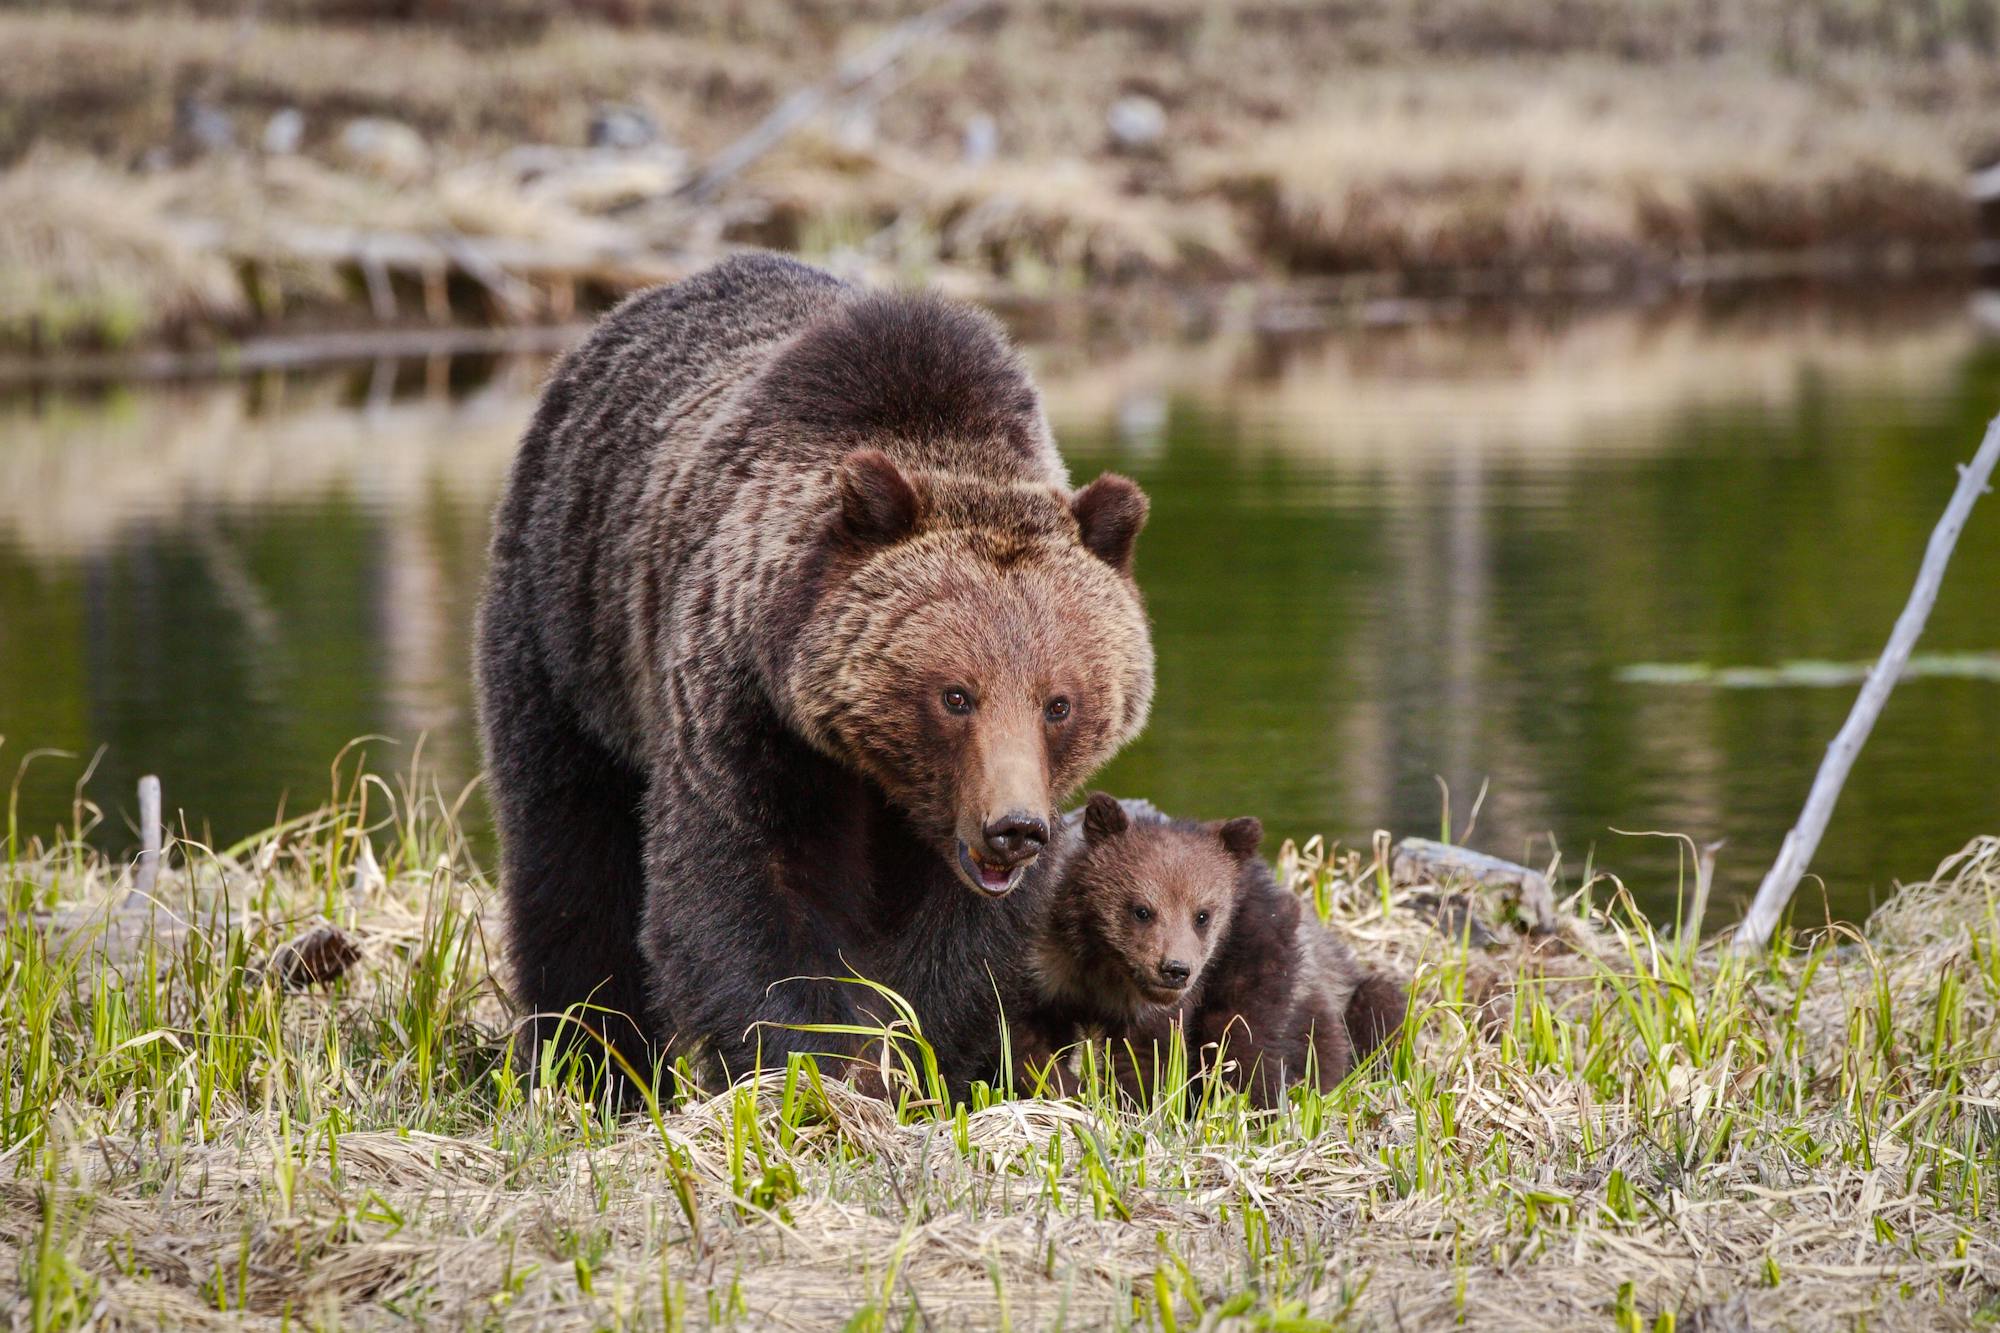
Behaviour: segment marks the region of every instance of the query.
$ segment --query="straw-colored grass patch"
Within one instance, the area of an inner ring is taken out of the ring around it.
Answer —
[[[1470,949],[1429,925],[1413,889],[1378,882],[1365,858],[1287,851],[1285,873],[1368,952],[1413,976],[1413,1021],[1385,1060],[1326,1096],[1303,1093],[1271,1116],[1181,1087],[1150,1108],[1122,1107],[1101,1084],[1064,1103],[979,1092],[966,1106],[874,1103],[802,1061],[731,1088],[669,1096],[658,1112],[617,1119],[561,1078],[535,1088],[509,1059],[507,1010],[494,976],[493,894],[437,795],[369,778],[325,810],[219,853],[183,845],[158,899],[194,926],[135,949],[121,926],[91,945],[84,921],[123,894],[126,868],[80,846],[11,844],[0,947],[0,1265],[19,1280],[4,1302],[17,1326],[466,1325],[1265,1328],[1372,1327],[1972,1327],[1994,1312],[2000,1249],[2000,839],[1979,839],[1883,907],[1863,932],[1835,931],[1746,967],[1653,930],[1609,878],[1574,886],[1555,939],[1517,937],[1504,900],[1474,895],[1500,942]],[[323,916],[362,945],[362,963],[330,988],[287,992],[264,965],[278,943]]]
[[[1247,206],[1266,252],[1293,269],[1329,270],[1479,267],[1667,260],[1692,255],[1853,245],[1967,243],[1975,222],[1963,191],[1964,166],[1938,119],[1879,93],[1831,97],[1826,89],[1736,61],[1650,68],[1575,59],[1507,69],[1471,62],[1452,68],[1360,73],[1333,83],[1313,108],[1210,160],[1207,177]]]
[[[247,302],[229,264],[215,254],[182,244],[161,222],[166,190],[162,182],[138,180],[79,157],[46,153],[10,172],[0,172],[0,343],[48,349],[74,344],[117,346],[196,325],[226,324],[242,316]]]

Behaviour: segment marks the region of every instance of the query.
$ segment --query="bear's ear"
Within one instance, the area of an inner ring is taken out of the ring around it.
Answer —
[[[1229,820],[1219,827],[1219,837],[1224,847],[1239,860],[1255,855],[1262,841],[1263,831],[1260,821],[1252,816]]]
[[[1129,826],[1129,819],[1123,807],[1116,798],[1101,792],[1090,794],[1085,810],[1084,827],[1087,842],[1093,843],[1124,833]]]
[[[1148,510],[1148,498],[1133,481],[1117,474],[1106,473],[1075,493],[1069,504],[1078,524],[1082,545],[1121,573],[1129,573],[1135,541],[1145,522]]]
[[[839,469],[840,521],[844,530],[861,541],[886,545],[908,537],[916,528],[920,515],[921,502],[916,490],[893,461],[877,449],[858,449],[843,457]]]

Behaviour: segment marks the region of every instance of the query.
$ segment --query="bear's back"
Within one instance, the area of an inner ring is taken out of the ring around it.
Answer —
[[[494,525],[488,600],[484,610],[539,663],[550,685],[613,752],[627,752],[641,727],[630,691],[634,629],[627,602],[637,557],[659,528],[658,472],[697,446],[716,414],[784,341],[851,294],[851,289],[819,270],[779,256],[754,254],[734,258],[687,279],[638,294],[616,308],[555,368],[520,447]]]
[[[637,490],[647,457],[692,400],[716,398],[718,387],[743,375],[745,364],[825,313],[851,289],[825,273],[779,255],[753,254],[735,257],[684,280],[636,294],[603,318],[585,341],[563,358],[545,386],[535,415],[517,455],[497,534],[503,543],[530,542],[540,529],[567,516],[576,496],[626,486]],[[495,555],[514,554],[512,546],[501,545]]]

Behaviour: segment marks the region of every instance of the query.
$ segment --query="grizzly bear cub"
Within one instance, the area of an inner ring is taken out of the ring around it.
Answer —
[[[1130,809],[1109,795],[1092,794],[1041,919],[1028,967],[1033,995],[1016,1045],[1027,1069],[1046,1067],[1057,1050],[1080,1037],[1110,1040],[1118,1054],[1122,1079],[1143,1093],[1153,1051],[1177,1023],[1195,1057],[1211,1059],[1222,1044],[1225,1080],[1266,1107],[1278,1101],[1287,1085],[1311,1077],[1322,1090],[1336,1084],[1402,1024],[1408,1000],[1398,982],[1360,963],[1338,936],[1311,916],[1257,855],[1263,829],[1254,817],[1209,824],[1168,818],[1135,801]]]

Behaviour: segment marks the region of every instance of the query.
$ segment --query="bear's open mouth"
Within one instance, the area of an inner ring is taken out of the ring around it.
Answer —
[[[1033,857],[1009,867],[989,864],[980,858],[965,841],[959,840],[957,848],[957,869],[968,886],[989,897],[1003,897],[1014,889]]]
[[[1188,987],[1170,987],[1150,975],[1134,970],[1133,984],[1147,1003],[1163,1007],[1179,1004],[1186,999]]]

